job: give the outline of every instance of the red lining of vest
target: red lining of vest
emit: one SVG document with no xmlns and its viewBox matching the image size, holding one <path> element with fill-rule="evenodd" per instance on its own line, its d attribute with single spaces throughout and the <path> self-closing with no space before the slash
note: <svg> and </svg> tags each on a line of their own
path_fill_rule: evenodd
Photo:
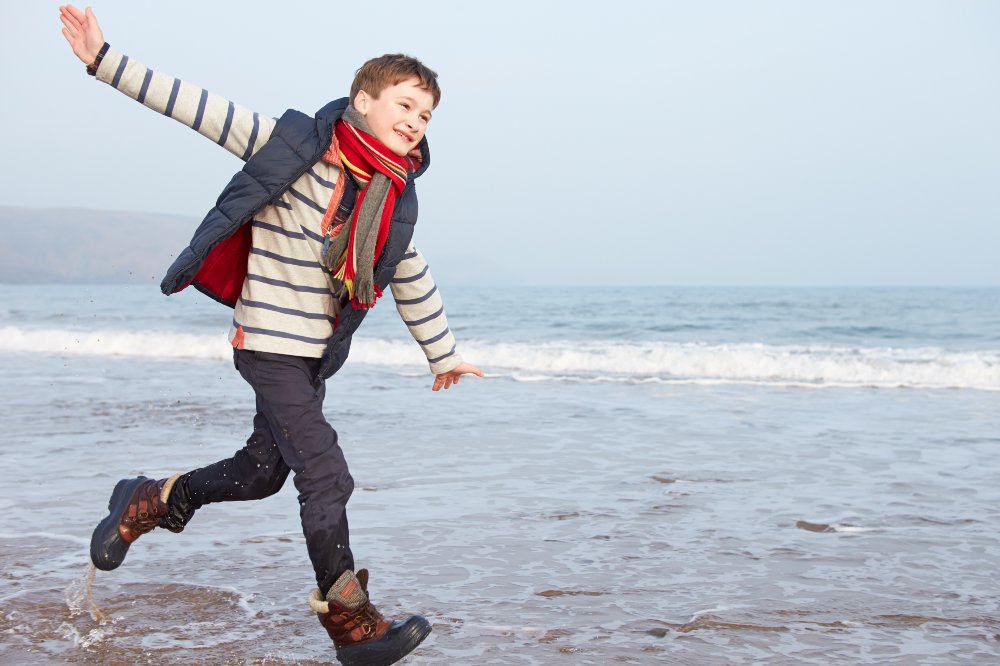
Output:
<svg viewBox="0 0 1000 666">
<path fill-rule="evenodd" d="M 251 224 L 244 224 L 233 234 L 210 251 L 198 272 L 195 276 L 193 282 L 222 302 L 234 307 L 240 296 L 247 273 L 247 264 L 252 242 Z"/>
</svg>

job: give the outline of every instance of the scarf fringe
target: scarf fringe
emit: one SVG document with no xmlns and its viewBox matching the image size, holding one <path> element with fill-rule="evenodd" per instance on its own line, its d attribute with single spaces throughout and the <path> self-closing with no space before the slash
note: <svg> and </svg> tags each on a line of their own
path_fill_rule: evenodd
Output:
<svg viewBox="0 0 1000 666">
<path fill-rule="evenodd" d="M 366 310 L 374 308 L 378 298 L 383 297 L 383 290 L 378 287 L 378 285 L 373 285 L 374 289 L 373 297 L 370 302 L 363 302 L 357 299 L 353 299 L 350 301 L 352 306 L 355 310 Z"/>
</svg>

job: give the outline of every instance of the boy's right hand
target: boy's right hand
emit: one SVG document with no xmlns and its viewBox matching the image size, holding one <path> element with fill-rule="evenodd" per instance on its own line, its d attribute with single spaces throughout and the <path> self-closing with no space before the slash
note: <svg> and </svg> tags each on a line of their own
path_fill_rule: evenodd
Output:
<svg viewBox="0 0 1000 666">
<path fill-rule="evenodd" d="M 61 20 L 65 27 L 61 30 L 64 36 L 71 46 L 74 53 L 84 64 L 89 65 L 93 63 L 105 41 L 100 27 L 97 20 L 89 6 L 84 13 L 72 5 L 59 6 Z"/>
</svg>

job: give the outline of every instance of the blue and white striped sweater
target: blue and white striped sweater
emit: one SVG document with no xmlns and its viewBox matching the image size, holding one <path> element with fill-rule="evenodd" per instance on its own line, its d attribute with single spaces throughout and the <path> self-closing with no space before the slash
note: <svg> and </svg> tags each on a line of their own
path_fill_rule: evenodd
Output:
<svg viewBox="0 0 1000 666">
<path fill-rule="evenodd" d="M 319 264 L 322 239 L 319 227 L 340 171 L 334 166 L 321 161 L 312 167 L 277 201 L 260 212 L 252 221 L 252 250 L 248 260 L 248 275 L 235 308 L 230 340 L 236 338 L 241 327 L 245 349 L 320 358 L 333 329 L 334 319 L 329 275 Z M 243 160 L 247 160 L 268 141 L 276 121 L 184 81 L 151 69 L 111 48 L 103 60 L 96 76 L 131 98 L 188 126 Z M 433 373 L 447 372 L 462 363 L 445 316 L 441 297 L 423 257 L 412 245 L 399 263 L 390 286 L 399 314 L 427 357 Z"/>
</svg>

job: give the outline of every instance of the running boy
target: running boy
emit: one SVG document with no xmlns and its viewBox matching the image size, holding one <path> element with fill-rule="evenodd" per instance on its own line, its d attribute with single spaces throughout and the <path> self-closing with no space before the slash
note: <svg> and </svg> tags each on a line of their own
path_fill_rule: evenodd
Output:
<svg viewBox="0 0 1000 666">
<path fill-rule="evenodd" d="M 267 118 L 185 82 L 150 69 L 107 45 L 93 11 L 60 6 L 63 34 L 90 74 L 148 107 L 189 126 L 242 159 L 245 167 L 233 177 L 165 276 L 160 288 L 169 295 L 190 285 L 234 309 L 230 335 L 236 368 L 256 393 L 254 432 L 234 457 L 166 479 L 123 479 L 114 487 L 107 515 L 93 532 L 90 556 L 97 567 L 110 571 L 121 564 L 131 543 L 157 526 L 179 533 L 199 507 L 214 502 L 259 499 L 278 492 L 291 470 L 298 495 L 302 525 L 318 585 L 308 601 L 333 640 L 341 664 L 393 664 L 414 649 L 430 631 L 430 624 L 419 615 L 395 622 L 384 619 L 369 601 L 367 570 L 355 571 L 345 507 L 354 485 L 335 431 L 323 417 L 324 382 L 342 366 L 348 354 L 352 335 L 388 285 L 401 316 L 426 355 L 435 378 L 432 390 L 447 389 L 465 373 L 483 376 L 479 369 L 462 361 L 448 327 L 440 297 L 423 257 L 409 244 L 418 212 L 413 181 L 430 165 L 425 130 L 441 95 L 434 72 L 412 57 L 391 54 L 367 61 L 357 72 L 349 97 L 329 103 L 312 117 L 290 109 L 278 119 Z"/>
</svg>

